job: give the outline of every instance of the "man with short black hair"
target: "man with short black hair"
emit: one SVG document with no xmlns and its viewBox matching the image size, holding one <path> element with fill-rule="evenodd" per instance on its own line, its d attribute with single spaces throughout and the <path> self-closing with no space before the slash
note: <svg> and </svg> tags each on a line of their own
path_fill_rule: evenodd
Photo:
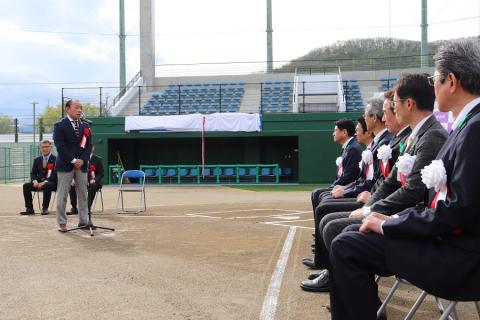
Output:
<svg viewBox="0 0 480 320">
<path fill-rule="evenodd" d="M 41 214 L 46 215 L 50 214 L 48 210 L 52 192 L 56 190 L 57 186 L 57 176 L 55 166 L 56 157 L 51 152 L 51 142 L 48 140 L 44 140 L 40 143 L 40 147 L 42 155 L 34 159 L 34 160 L 30 175 L 31 181 L 27 183 L 23 184 L 23 192 L 26 210 L 24 212 L 20 212 L 21 215 L 31 215 L 35 214 L 33 206 L 32 191 L 43 191 L 43 196 L 42 209 Z"/>
</svg>

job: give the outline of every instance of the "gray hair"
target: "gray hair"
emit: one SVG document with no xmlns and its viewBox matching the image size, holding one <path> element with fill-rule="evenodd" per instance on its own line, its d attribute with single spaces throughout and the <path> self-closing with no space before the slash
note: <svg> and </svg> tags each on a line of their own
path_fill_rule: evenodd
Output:
<svg viewBox="0 0 480 320">
<path fill-rule="evenodd" d="M 52 142 L 50 140 L 46 139 L 43 140 L 39 143 L 42 144 L 47 144 L 52 145 Z"/>
<path fill-rule="evenodd" d="M 367 106 L 366 110 L 368 115 L 371 116 L 375 116 L 381 121 L 383 117 L 384 112 L 383 111 L 383 104 L 384 100 L 379 98 L 373 98 L 367 101 Z"/>
<path fill-rule="evenodd" d="M 461 85 L 464 90 L 475 95 L 480 95 L 480 46 L 477 40 L 469 40 L 461 39 L 448 42 L 439 48 L 434 58 L 436 69 L 440 74 L 439 80 L 443 83 L 449 73 L 453 73 L 457 79 L 459 79 Z"/>
</svg>

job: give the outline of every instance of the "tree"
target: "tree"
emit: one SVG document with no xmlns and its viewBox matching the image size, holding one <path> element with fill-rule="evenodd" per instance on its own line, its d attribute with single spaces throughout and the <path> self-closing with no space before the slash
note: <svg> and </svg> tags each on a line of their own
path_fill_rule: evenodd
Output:
<svg viewBox="0 0 480 320">
<path fill-rule="evenodd" d="M 14 123 L 13 119 L 8 116 L 0 116 L 0 133 L 2 134 L 9 133 L 13 133 L 14 131 Z"/>
<path fill-rule="evenodd" d="M 58 122 L 61 118 L 62 114 L 61 109 L 61 105 L 59 104 L 55 106 L 47 106 L 43 114 L 40 118 L 42 119 L 45 132 L 52 132 L 54 123 Z M 87 117 L 96 116 L 98 115 L 98 107 L 92 104 L 88 103 L 83 105 L 83 112 Z"/>
</svg>

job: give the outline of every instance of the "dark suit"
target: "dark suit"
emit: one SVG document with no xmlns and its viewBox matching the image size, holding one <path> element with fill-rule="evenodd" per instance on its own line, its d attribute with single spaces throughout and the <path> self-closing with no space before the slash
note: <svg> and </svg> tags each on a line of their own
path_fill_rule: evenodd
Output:
<svg viewBox="0 0 480 320">
<path fill-rule="evenodd" d="M 102 188 L 103 183 L 104 171 L 103 165 L 102 158 L 94 154 L 92 154 L 88 165 L 89 169 L 88 176 L 88 207 L 89 213 L 91 210 L 91 206 L 98 190 Z M 70 195 L 71 203 L 73 208 L 76 208 L 76 195 L 75 188 L 71 188 L 69 193 Z M 95 178 L 92 179 L 92 166 L 94 166 L 94 173 Z M 92 184 L 91 180 L 94 180 Z"/>
<path fill-rule="evenodd" d="M 392 215 L 406 208 L 414 206 L 418 203 L 422 202 L 424 195 L 424 185 L 421 179 L 420 170 L 431 163 L 435 158 L 443 145 L 448 134 L 434 116 L 431 116 L 420 128 L 415 138 L 409 147 L 403 151 L 417 157 L 411 172 L 408 176 L 404 188 L 397 180 L 397 169 L 396 164 L 392 169 L 389 175 L 380 186 L 372 195 L 370 200 L 367 204 L 372 203 L 373 199 L 379 200 L 370 205 L 372 211 L 376 211 L 388 215 Z M 318 251 L 322 256 L 317 259 L 324 262 L 328 265 L 330 244 L 337 235 L 346 227 L 353 224 L 361 223 L 363 217 L 349 218 L 351 209 L 343 212 L 339 211 L 330 213 L 321 219 L 318 227 L 323 241 L 319 241 L 322 249 Z"/>
<path fill-rule="evenodd" d="M 434 209 L 428 208 L 433 198 L 429 196 L 426 203 L 405 210 L 399 213 L 399 218 L 386 221 L 383 225 L 384 236 L 350 231 L 342 233 L 333 241 L 331 249 L 331 258 L 333 269 L 331 300 L 333 319 L 351 319 L 360 314 L 365 319 L 375 319 L 377 292 L 377 286 L 374 281 L 374 274 L 387 276 L 394 274 L 403 278 L 433 295 L 450 300 L 468 301 L 480 300 L 480 191 L 478 184 L 480 173 L 477 156 L 480 144 L 480 103 L 470 113 L 471 117 L 464 126 L 460 125 L 450 136 L 436 158 L 443 161 L 447 176 L 447 184 L 449 192 L 445 201 L 439 201 Z"/>
<path fill-rule="evenodd" d="M 316 189 L 312 192 L 311 197 L 313 212 L 315 212 L 315 209 L 318 205 L 321 199 L 321 194 L 328 191 L 332 190 L 335 185 L 340 185 L 344 186 L 354 181 L 358 176 L 360 170 L 358 164 L 360 162 L 363 149 L 361 145 L 357 142 L 355 138 L 352 138 L 345 147 L 342 151 L 342 172 L 332 184 L 329 188 L 322 188 Z"/>
<path fill-rule="evenodd" d="M 84 164 L 81 168 L 82 172 L 87 172 L 87 163 L 88 163 L 91 151 L 91 136 L 87 141 L 85 149 L 80 147 L 80 143 L 81 137 L 85 129 L 89 128 L 88 123 L 80 121 L 79 126 L 80 137 L 76 138 L 72 125 L 67 116 L 60 121 L 54 124 L 53 137 L 58 154 L 57 157 L 56 166 L 57 172 L 69 172 L 75 169 L 71 161 L 75 158 L 84 160 Z"/>
<path fill-rule="evenodd" d="M 420 171 L 434 159 L 445 142 L 448 134 L 441 124 L 437 121 L 433 114 L 422 126 L 418 132 L 414 140 L 405 152 L 410 154 L 416 156 L 415 162 L 411 172 L 408 176 L 404 188 L 397 179 L 397 166 L 393 167 L 389 175 L 375 192 L 365 206 L 370 206 L 371 210 L 389 215 L 394 214 L 406 208 L 415 206 L 418 203 L 422 202 L 424 193 L 424 184 L 422 183 Z"/>
<path fill-rule="evenodd" d="M 33 181 L 41 182 L 45 182 L 42 189 L 43 191 L 43 198 L 42 209 L 48 209 L 51 197 L 51 193 L 56 190 L 57 186 L 57 176 L 55 168 L 55 164 L 56 158 L 52 153 L 49 157 L 45 167 L 43 167 L 43 156 L 35 158 L 33 164 L 30 175 L 30 182 L 23 184 L 23 192 L 25 203 L 25 208 L 33 210 L 33 201 L 31 192 L 38 189 L 34 187 Z M 48 167 L 53 166 L 52 171 L 47 179 L 48 171 Z"/>
</svg>

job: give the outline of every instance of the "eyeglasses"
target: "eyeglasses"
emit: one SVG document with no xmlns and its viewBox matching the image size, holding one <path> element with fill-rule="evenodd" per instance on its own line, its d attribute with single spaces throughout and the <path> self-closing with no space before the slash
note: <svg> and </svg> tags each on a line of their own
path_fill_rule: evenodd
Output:
<svg viewBox="0 0 480 320">
<path fill-rule="evenodd" d="M 435 78 L 440 76 L 440 74 L 437 74 L 435 75 L 430 76 L 426 79 L 428 79 L 428 82 L 430 86 L 434 86 L 435 82 Z"/>
<path fill-rule="evenodd" d="M 405 100 L 409 98 L 405 98 L 405 99 L 392 100 L 392 105 L 394 109 L 393 110 L 395 113 L 395 109 L 398 103 L 405 101 Z"/>
</svg>

